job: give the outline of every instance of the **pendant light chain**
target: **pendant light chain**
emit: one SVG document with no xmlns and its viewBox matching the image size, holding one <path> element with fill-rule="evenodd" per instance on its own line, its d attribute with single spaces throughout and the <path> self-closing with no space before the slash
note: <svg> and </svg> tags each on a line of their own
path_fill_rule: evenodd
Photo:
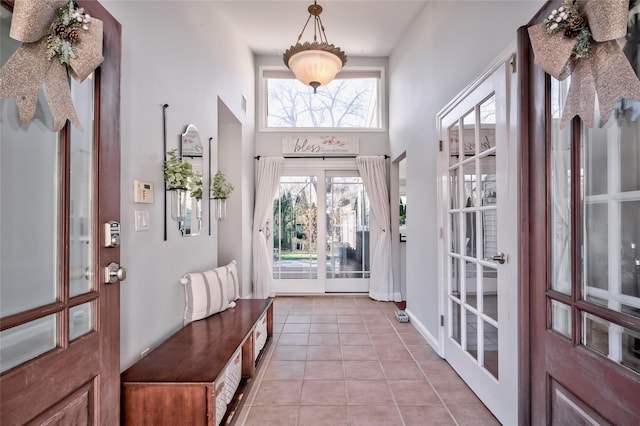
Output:
<svg viewBox="0 0 640 426">
<path fill-rule="evenodd" d="M 299 35 L 295 46 L 291 46 L 283 55 L 283 61 L 294 73 L 297 79 L 313 88 L 315 93 L 318 87 L 326 84 L 333 80 L 347 60 L 346 54 L 340 48 L 328 43 L 324 25 L 320 17 L 323 8 L 315 2 L 307 8 L 309 15 L 302 30 Z M 301 43 L 302 37 L 312 17 L 314 30 L 313 41 Z"/>
</svg>

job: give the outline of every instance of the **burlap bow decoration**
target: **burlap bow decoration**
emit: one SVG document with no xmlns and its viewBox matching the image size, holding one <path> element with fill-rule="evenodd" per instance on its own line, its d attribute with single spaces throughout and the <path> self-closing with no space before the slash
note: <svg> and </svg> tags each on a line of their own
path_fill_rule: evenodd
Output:
<svg viewBox="0 0 640 426">
<path fill-rule="evenodd" d="M 54 119 L 53 130 L 57 132 L 65 125 L 67 119 L 82 131 L 81 125 L 76 114 L 71 95 L 68 72 L 80 83 L 86 78 L 103 62 L 102 47 L 103 24 L 100 20 L 90 17 L 68 0 L 15 0 L 10 33 L 10 37 L 23 43 L 9 59 L 0 71 L 0 98 L 14 98 L 17 104 L 21 123 L 25 124 L 33 119 L 35 112 L 40 87 L 44 85 L 46 98 Z"/>
<path fill-rule="evenodd" d="M 589 128 L 594 126 L 595 97 L 597 93 L 600 110 L 600 119 L 603 124 L 607 122 L 617 101 L 622 98 L 640 101 L 640 82 L 626 57 L 617 39 L 626 36 L 629 0 L 565 0 L 564 6 L 556 10 L 542 23 L 528 28 L 535 57 L 534 62 L 558 80 L 564 80 L 571 74 L 571 81 L 559 127 L 563 127 L 577 114 Z"/>
</svg>

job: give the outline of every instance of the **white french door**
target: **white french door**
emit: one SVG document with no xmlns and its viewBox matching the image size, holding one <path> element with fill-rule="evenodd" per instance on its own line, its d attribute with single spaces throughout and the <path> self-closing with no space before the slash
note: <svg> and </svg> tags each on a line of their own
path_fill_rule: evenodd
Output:
<svg viewBox="0 0 640 426">
<path fill-rule="evenodd" d="M 274 200 L 271 242 L 273 249 L 273 269 L 274 287 L 277 294 L 367 293 L 369 289 L 370 263 L 370 247 L 374 242 L 370 241 L 369 225 L 371 218 L 368 198 L 362 181 L 352 162 L 334 160 L 328 164 L 325 160 L 319 168 L 316 160 L 306 160 L 312 163 L 295 163 L 286 165 L 277 194 Z"/>
<path fill-rule="evenodd" d="M 516 177 L 517 149 L 514 129 L 510 129 L 510 102 L 509 87 L 515 76 L 509 65 L 504 62 L 454 102 L 440 117 L 441 138 L 444 142 L 443 152 L 439 160 L 442 179 L 440 198 L 441 218 L 446 230 L 441 250 L 444 272 L 441 283 L 444 312 L 444 327 L 441 342 L 445 358 L 483 402 L 503 424 L 517 424 L 517 321 L 517 182 Z"/>
</svg>

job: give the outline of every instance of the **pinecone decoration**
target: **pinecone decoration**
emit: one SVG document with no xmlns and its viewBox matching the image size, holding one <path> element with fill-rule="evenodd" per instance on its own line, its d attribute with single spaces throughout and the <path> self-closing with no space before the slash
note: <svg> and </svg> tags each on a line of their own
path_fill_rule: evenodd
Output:
<svg viewBox="0 0 640 426">
<path fill-rule="evenodd" d="M 586 25 L 586 19 L 581 15 L 574 15 L 569 19 L 568 24 L 565 30 L 564 35 L 567 37 L 574 38 L 578 36 L 578 35 Z"/>
<path fill-rule="evenodd" d="M 64 24 L 60 23 L 53 25 L 53 30 L 54 34 L 62 38 L 64 38 L 64 34 L 66 33 L 67 28 Z"/>
<path fill-rule="evenodd" d="M 79 40 L 79 35 L 77 31 L 75 30 L 71 30 L 68 32 L 67 39 L 68 41 L 73 44 L 77 43 Z"/>
</svg>

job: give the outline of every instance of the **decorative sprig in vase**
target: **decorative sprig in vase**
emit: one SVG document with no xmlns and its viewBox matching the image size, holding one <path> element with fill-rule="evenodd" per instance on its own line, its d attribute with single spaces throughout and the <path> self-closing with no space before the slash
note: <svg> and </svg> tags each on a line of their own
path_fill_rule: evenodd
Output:
<svg viewBox="0 0 640 426">
<path fill-rule="evenodd" d="M 177 153 L 177 149 L 174 149 L 167 152 L 168 159 L 164 163 L 164 178 L 167 185 L 167 189 L 171 190 L 176 189 L 187 189 L 191 178 L 193 177 L 193 172 L 191 163 L 182 160 Z"/>
<path fill-rule="evenodd" d="M 226 176 L 219 170 L 214 176 L 212 185 L 211 190 L 211 198 L 218 199 L 227 199 L 233 191 L 234 186 L 226 180 Z"/>
<path fill-rule="evenodd" d="M 188 188 L 190 192 L 191 197 L 197 199 L 202 199 L 203 191 L 203 185 L 202 174 L 198 172 L 194 172 L 192 176 L 188 183 Z"/>
<path fill-rule="evenodd" d="M 164 177 L 167 189 L 171 191 L 171 216 L 173 220 L 180 222 L 185 220 L 187 208 L 186 203 L 187 189 L 193 176 L 193 172 L 191 163 L 184 161 L 178 156 L 177 149 L 174 149 L 167 152 L 168 157 L 164 164 Z"/>
<path fill-rule="evenodd" d="M 226 180 L 226 176 L 220 171 L 215 174 L 211 188 L 211 192 L 210 196 L 215 200 L 215 212 L 216 220 L 221 221 L 226 218 L 226 200 L 230 195 L 235 187 Z"/>
</svg>

